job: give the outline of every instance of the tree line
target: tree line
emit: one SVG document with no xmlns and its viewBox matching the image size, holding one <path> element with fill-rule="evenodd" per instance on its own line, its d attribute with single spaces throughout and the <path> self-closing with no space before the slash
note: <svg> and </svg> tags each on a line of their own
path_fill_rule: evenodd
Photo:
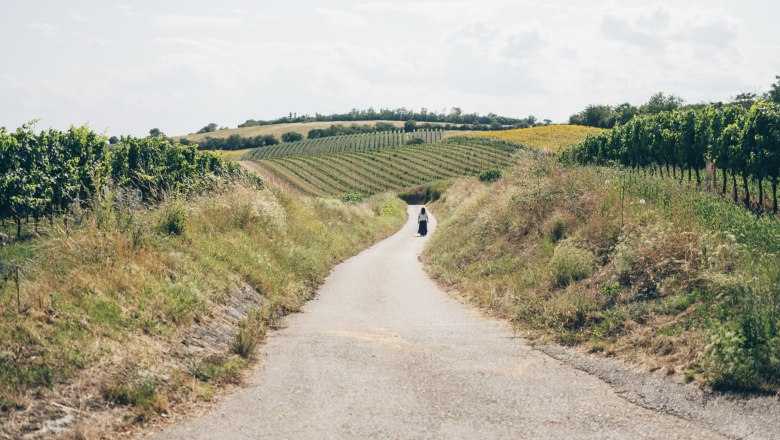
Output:
<svg viewBox="0 0 780 440">
<path fill-rule="evenodd" d="M 197 142 L 182 138 L 179 142 L 183 145 L 193 145 L 202 150 L 225 150 L 230 151 L 255 148 L 274 145 L 281 143 L 274 135 L 263 135 L 252 137 L 245 137 L 238 134 L 233 134 L 225 138 L 207 137 Z"/>
<path fill-rule="evenodd" d="M 89 206 L 90 202 L 105 185 L 113 185 L 136 192 L 143 202 L 154 202 L 170 191 L 183 192 L 202 191 L 211 187 L 220 178 L 240 173 L 239 166 L 224 162 L 215 154 L 198 152 L 194 145 L 175 144 L 162 136 L 141 138 L 123 137 L 111 146 L 105 136 L 95 133 L 86 126 L 72 127 L 64 132 L 52 129 L 37 133 L 27 124 L 11 132 L 0 126 L 0 221 L 13 220 L 16 224 L 17 237 L 21 236 L 21 222 L 32 217 L 37 228 L 39 220 L 48 217 L 52 223 L 55 215 L 66 215 L 73 206 Z"/>
<path fill-rule="evenodd" d="M 483 115 L 476 113 L 465 113 L 458 107 L 454 107 L 447 113 L 441 112 L 437 113 L 424 108 L 418 111 L 405 108 L 376 110 L 371 108 L 365 110 L 353 109 L 349 112 L 326 115 L 317 113 L 313 116 L 291 113 L 287 116 L 271 120 L 259 120 L 249 119 L 237 127 L 245 127 L 289 123 L 312 122 L 357 121 L 383 120 L 398 121 L 436 122 L 452 124 L 453 127 L 460 126 L 514 126 L 511 128 L 520 128 L 538 125 L 540 121 L 533 115 L 526 118 L 515 118 L 498 115 L 494 113 Z"/>
<path fill-rule="evenodd" d="M 660 92 L 652 96 L 646 103 L 639 106 L 635 106 L 627 102 L 615 106 L 594 104 L 588 106 L 581 111 L 570 116 L 569 124 L 590 126 L 604 128 L 612 128 L 618 125 L 623 125 L 636 116 L 652 115 L 660 113 L 683 109 L 700 109 L 710 104 L 686 104 L 681 97 Z M 772 85 L 769 91 L 761 95 L 749 92 L 740 93 L 733 97 L 730 104 L 738 105 L 748 109 L 756 102 L 761 99 L 780 104 L 780 76 L 776 76 L 777 82 Z"/>
<path fill-rule="evenodd" d="M 765 196 L 764 185 L 766 180 L 771 184 L 773 203 L 773 212 L 778 213 L 777 188 L 780 177 L 780 104 L 760 99 L 748 108 L 739 104 L 712 104 L 693 109 L 685 109 L 637 117 L 611 130 L 595 136 L 590 136 L 582 143 L 565 154 L 576 162 L 602 165 L 607 164 L 618 164 L 637 169 L 644 169 L 659 173 L 663 177 L 679 179 L 682 183 L 686 170 L 689 182 L 694 174 L 698 185 L 701 180 L 700 172 L 708 160 L 721 171 L 720 192 L 727 193 L 727 176 L 731 176 L 734 203 L 739 201 L 737 178 L 741 180 L 745 206 L 751 208 L 751 182 L 758 185 L 758 209 L 763 209 Z"/>
</svg>

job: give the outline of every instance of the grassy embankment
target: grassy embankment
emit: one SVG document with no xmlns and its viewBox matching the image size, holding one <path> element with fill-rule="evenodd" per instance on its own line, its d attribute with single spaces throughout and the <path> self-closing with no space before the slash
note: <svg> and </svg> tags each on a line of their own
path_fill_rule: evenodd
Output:
<svg viewBox="0 0 780 440">
<path fill-rule="evenodd" d="M 474 303 L 506 318 L 529 336 L 569 345 L 582 345 L 593 351 L 620 357 L 691 380 L 701 380 L 721 389 L 779 390 L 780 386 L 780 223 L 776 218 L 759 218 L 718 196 L 655 177 L 608 168 L 564 166 L 552 158 L 528 156 L 496 182 L 488 185 L 473 179 L 458 180 L 432 208 L 442 222 L 423 254 L 432 275 L 465 293 Z"/>
<path fill-rule="evenodd" d="M 322 199 L 296 198 L 276 188 L 257 189 L 238 186 L 187 200 L 171 200 L 149 211 L 133 206 L 114 194 L 105 196 L 94 211 L 81 213 L 77 219 L 79 225 L 38 240 L 0 247 L 0 261 L 22 261 L 19 305 L 13 280 L 0 285 L 0 400 L 2 424 L 0 435 L 14 436 L 37 427 L 25 424 L 16 417 L 37 402 L 53 399 L 86 414 L 107 409 L 124 413 L 127 420 L 143 420 L 168 411 L 177 402 L 209 399 L 218 385 L 240 381 L 242 368 L 251 360 L 253 348 L 279 316 L 300 308 L 335 264 L 396 230 L 406 218 L 403 202 L 391 196 L 377 196 L 357 205 Z M 182 341 L 196 339 L 197 328 L 208 336 L 231 337 L 222 352 L 214 352 L 220 345 L 202 341 L 204 350 L 185 350 Z M 230 312 L 245 311 L 233 330 L 211 325 L 213 320 L 230 323 Z M 244 301 L 257 306 L 246 310 Z"/>
</svg>

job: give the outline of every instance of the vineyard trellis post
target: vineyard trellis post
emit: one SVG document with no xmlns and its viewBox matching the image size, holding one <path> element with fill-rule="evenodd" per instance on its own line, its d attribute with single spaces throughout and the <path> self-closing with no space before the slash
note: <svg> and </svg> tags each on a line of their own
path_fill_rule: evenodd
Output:
<svg viewBox="0 0 780 440">
<path fill-rule="evenodd" d="M 705 184 L 706 192 L 710 192 L 714 185 L 715 180 L 717 171 L 712 161 L 707 159 L 705 166 Z"/>
</svg>

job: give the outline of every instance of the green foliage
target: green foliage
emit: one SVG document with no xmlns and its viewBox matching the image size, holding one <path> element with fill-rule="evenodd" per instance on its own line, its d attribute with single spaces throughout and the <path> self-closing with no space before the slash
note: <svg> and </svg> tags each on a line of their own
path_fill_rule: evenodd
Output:
<svg viewBox="0 0 780 440">
<path fill-rule="evenodd" d="M 400 198 L 409 204 L 424 204 L 437 201 L 452 184 L 454 182 L 450 179 L 442 179 L 426 184 L 421 185 L 398 192 L 398 197 Z"/>
<path fill-rule="evenodd" d="M 194 145 L 200 150 L 214 150 L 231 151 L 272 146 L 279 144 L 279 140 L 274 135 L 261 135 L 254 137 L 244 137 L 238 134 L 234 134 L 224 138 L 220 138 L 206 137 L 197 143 L 192 142 L 186 139 L 180 141 L 182 145 Z"/>
<path fill-rule="evenodd" d="M 240 384 L 242 377 L 242 370 L 246 365 L 246 361 L 239 357 L 233 356 L 210 356 L 205 359 L 191 372 L 192 376 L 203 382 L 209 382 L 219 384 Z"/>
<path fill-rule="evenodd" d="M 166 193 L 198 193 L 212 188 L 223 178 L 241 174 L 237 165 L 224 163 L 218 156 L 210 153 L 198 153 L 194 146 L 174 144 L 162 136 L 140 138 L 122 137 L 108 150 L 106 138 L 85 127 L 72 127 L 66 132 L 47 130 L 36 134 L 26 125 L 9 134 L 5 128 L 0 128 L 0 219 L 14 219 L 17 224 L 17 235 L 21 234 L 21 219 L 32 216 L 36 224 L 40 218 L 68 213 L 73 206 L 85 207 L 109 184 L 132 191 L 137 191 L 145 202 L 159 201 Z"/>
<path fill-rule="evenodd" d="M 217 130 L 218 126 L 216 123 L 209 123 L 198 131 L 197 133 L 209 133 L 213 132 Z"/>
<path fill-rule="evenodd" d="M 187 217 L 185 207 L 181 202 L 166 204 L 162 211 L 160 221 L 158 228 L 162 234 L 179 236 L 183 235 L 186 229 L 187 221 Z"/>
<path fill-rule="evenodd" d="M 406 145 L 417 145 L 425 143 L 425 141 L 421 138 L 411 138 L 413 139 L 409 139 L 406 143 Z"/>
<path fill-rule="evenodd" d="M 123 383 L 105 386 L 102 391 L 104 399 L 112 404 L 137 407 L 140 411 L 139 418 L 143 419 L 147 419 L 156 413 L 163 413 L 167 411 L 169 404 L 162 394 L 158 383 L 155 379 L 149 378 L 139 378 L 131 383 Z"/>
<path fill-rule="evenodd" d="M 478 175 L 479 180 L 483 182 L 493 182 L 497 180 L 501 177 L 501 173 L 500 169 L 495 168 L 484 171 Z"/>
<path fill-rule="evenodd" d="M 555 248 L 550 264 L 550 269 L 554 284 L 558 287 L 564 287 L 575 281 L 583 279 L 589 276 L 594 272 L 596 265 L 593 253 L 585 249 L 581 249 L 570 242 L 565 241 L 558 244 Z"/>
<path fill-rule="evenodd" d="M 664 112 L 674 111 L 682 107 L 683 103 L 682 99 L 673 95 L 666 95 L 660 92 L 652 96 L 647 103 L 639 107 L 636 107 L 628 103 L 620 104 L 616 106 L 602 105 L 589 105 L 582 111 L 569 117 L 569 123 L 575 125 L 580 125 L 604 128 L 611 128 L 622 125 L 627 123 L 636 116 L 643 115 L 652 115 Z"/>
<path fill-rule="evenodd" d="M 746 207 L 751 205 L 750 180 L 755 180 L 758 185 L 758 209 L 764 209 L 764 180 L 769 179 L 772 184 L 773 211 L 778 212 L 776 189 L 780 180 L 780 105 L 764 101 L 757 101 L 745 115 L 743 108 L 735 105 L 727 106 L 715 105 L 636 118 L 624 125 L 596 136 L 589 136 L 583 143 L 566 153 L 563 157 L 583 163 L 604 164 L 618 164 L 637 169 L 649 169 L 663 176 L 683 179 L 686 170 L 689 182 L 695 172 L 697 185 L 700 180 L 700 172 L 709 158 L 720 169 L 723 177 L 721 192 L 726 193 L 726 175 L 741 176 Z M 734 198 L 736 202 L 737 181 L 733 176 Z"/>
<path fill-rule="evenodd" d="M 282 142 L 286 142 L 287 143 L 291 142 L 295 142 L 303 140 L 303 135 L 300 133 L 292 131 L 288 132 L 286 132 L 281 135 L 281 138 Z"/>
<path fill-rule="evenodd" d="M 780 104 L 780 76 L 776 76 L 776 82 L 772 84 L 770 91 L 767 94 L 767 98 L 768 100 L 777 104 Z"/>
<path fill-rule="evenodd" d="M 372 126 L 373 125 L 362 125 L 352 124 L 348 126 L 341 124 L 334 124 L 327 128 L 310 130 L 307 135 L 307 139 L 314 139 L 328 137 L 350 135 L 372 133 L 378 132 L 395 131 L 396 129 L 394 124 L 383 122 L 378 122 Z"/>
<path fill-rule="evenodd" d="M 726 322 L 714 322 L 703 356 L 705 370 L 714 388 L 729 389 L 772 389 L 780 385 L 780 313 L 776 305 L 777 298 L 769 292 L 756 292 L 748 285 L 738 296 L 732 298 L 737 304 L 737 314 L 735 318 Z"/>
<path fill-rule="evenodd" d="M 366 195 L 359 193 L 346 193 L 338 195 L 338 199 L 341 201 L 347 203 L 362 203 L 366 199 Z"/>
<path fill-rule="evenodd" d="M 452 107 L 448 113 L 436 113 L 423 108 L 419 112 L 406 108 L 391 109 L 387 108 L 378 110 L 371 108 L 365 110 L 353 109 L 347 113 L 335 114 L 298 115 L 291 113 L 287 117 L 283 117 L 272 120 L 259 120 L 249 119 L 238 127 L 248 127 L 290 123 L 352 121 L 403 121 L 414 120 L 423 123 L 430 123 L 434 122 L 447 123 L 446 130 L 485 130 L 490 129 L 488 125 L 497 122 L 505 127 L 522 128 L 533 126 L 537 123 L 537 119 L 532 116 L 525 118 L 512 118 L 493 114 L 483 115 L 475 113 L 465 113 L 458 107 Z"/>
<path fill-rule="evenodd" d="M 520 147 L 501 142 L 469 138 L 454 138 L 426 145 L 405 145 L 394 148 L 381 148 L 377 150 L 337 152 L 333 154 L 305 154 L 259 161 L 261 165 L 304 193 L 319 196 L 335 196 L 345 193 L 373 194 L 401 189 L 458 176 L 476 175 L 487 169 L 504 167 L 516 160 L 513 154 Z"/>
</svg>

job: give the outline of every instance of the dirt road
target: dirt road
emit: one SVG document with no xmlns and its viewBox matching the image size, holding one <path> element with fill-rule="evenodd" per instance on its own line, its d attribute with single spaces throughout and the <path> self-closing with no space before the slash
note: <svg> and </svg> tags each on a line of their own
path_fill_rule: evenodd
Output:
<svg viewBox="0 0 780 440">
<path fill-rule="evenodd" d="M 632 438 L 725 438 L 702 424 L 640 407 L 617 395 L 606 382 L 525 345 L 500 323 L 479 316 L 473 310 L 446 296 L 425 274 L 418 257 L 427 238 L 416 237 L 416 222 L 412 220 L 398 233 L 337 267 L 322 287 L 317 298 L 305 306 L 304 312 L 288 318 L 286 328 L 270 336 L 260 355 L 261 364 L 246 387 L 208 415 L 152 436 L 156 439 L 409 438 L 463 439 L 486 438 Z M 410 215 L 415 220 L 418 207 L 410 207 Z"/>
</svg>

